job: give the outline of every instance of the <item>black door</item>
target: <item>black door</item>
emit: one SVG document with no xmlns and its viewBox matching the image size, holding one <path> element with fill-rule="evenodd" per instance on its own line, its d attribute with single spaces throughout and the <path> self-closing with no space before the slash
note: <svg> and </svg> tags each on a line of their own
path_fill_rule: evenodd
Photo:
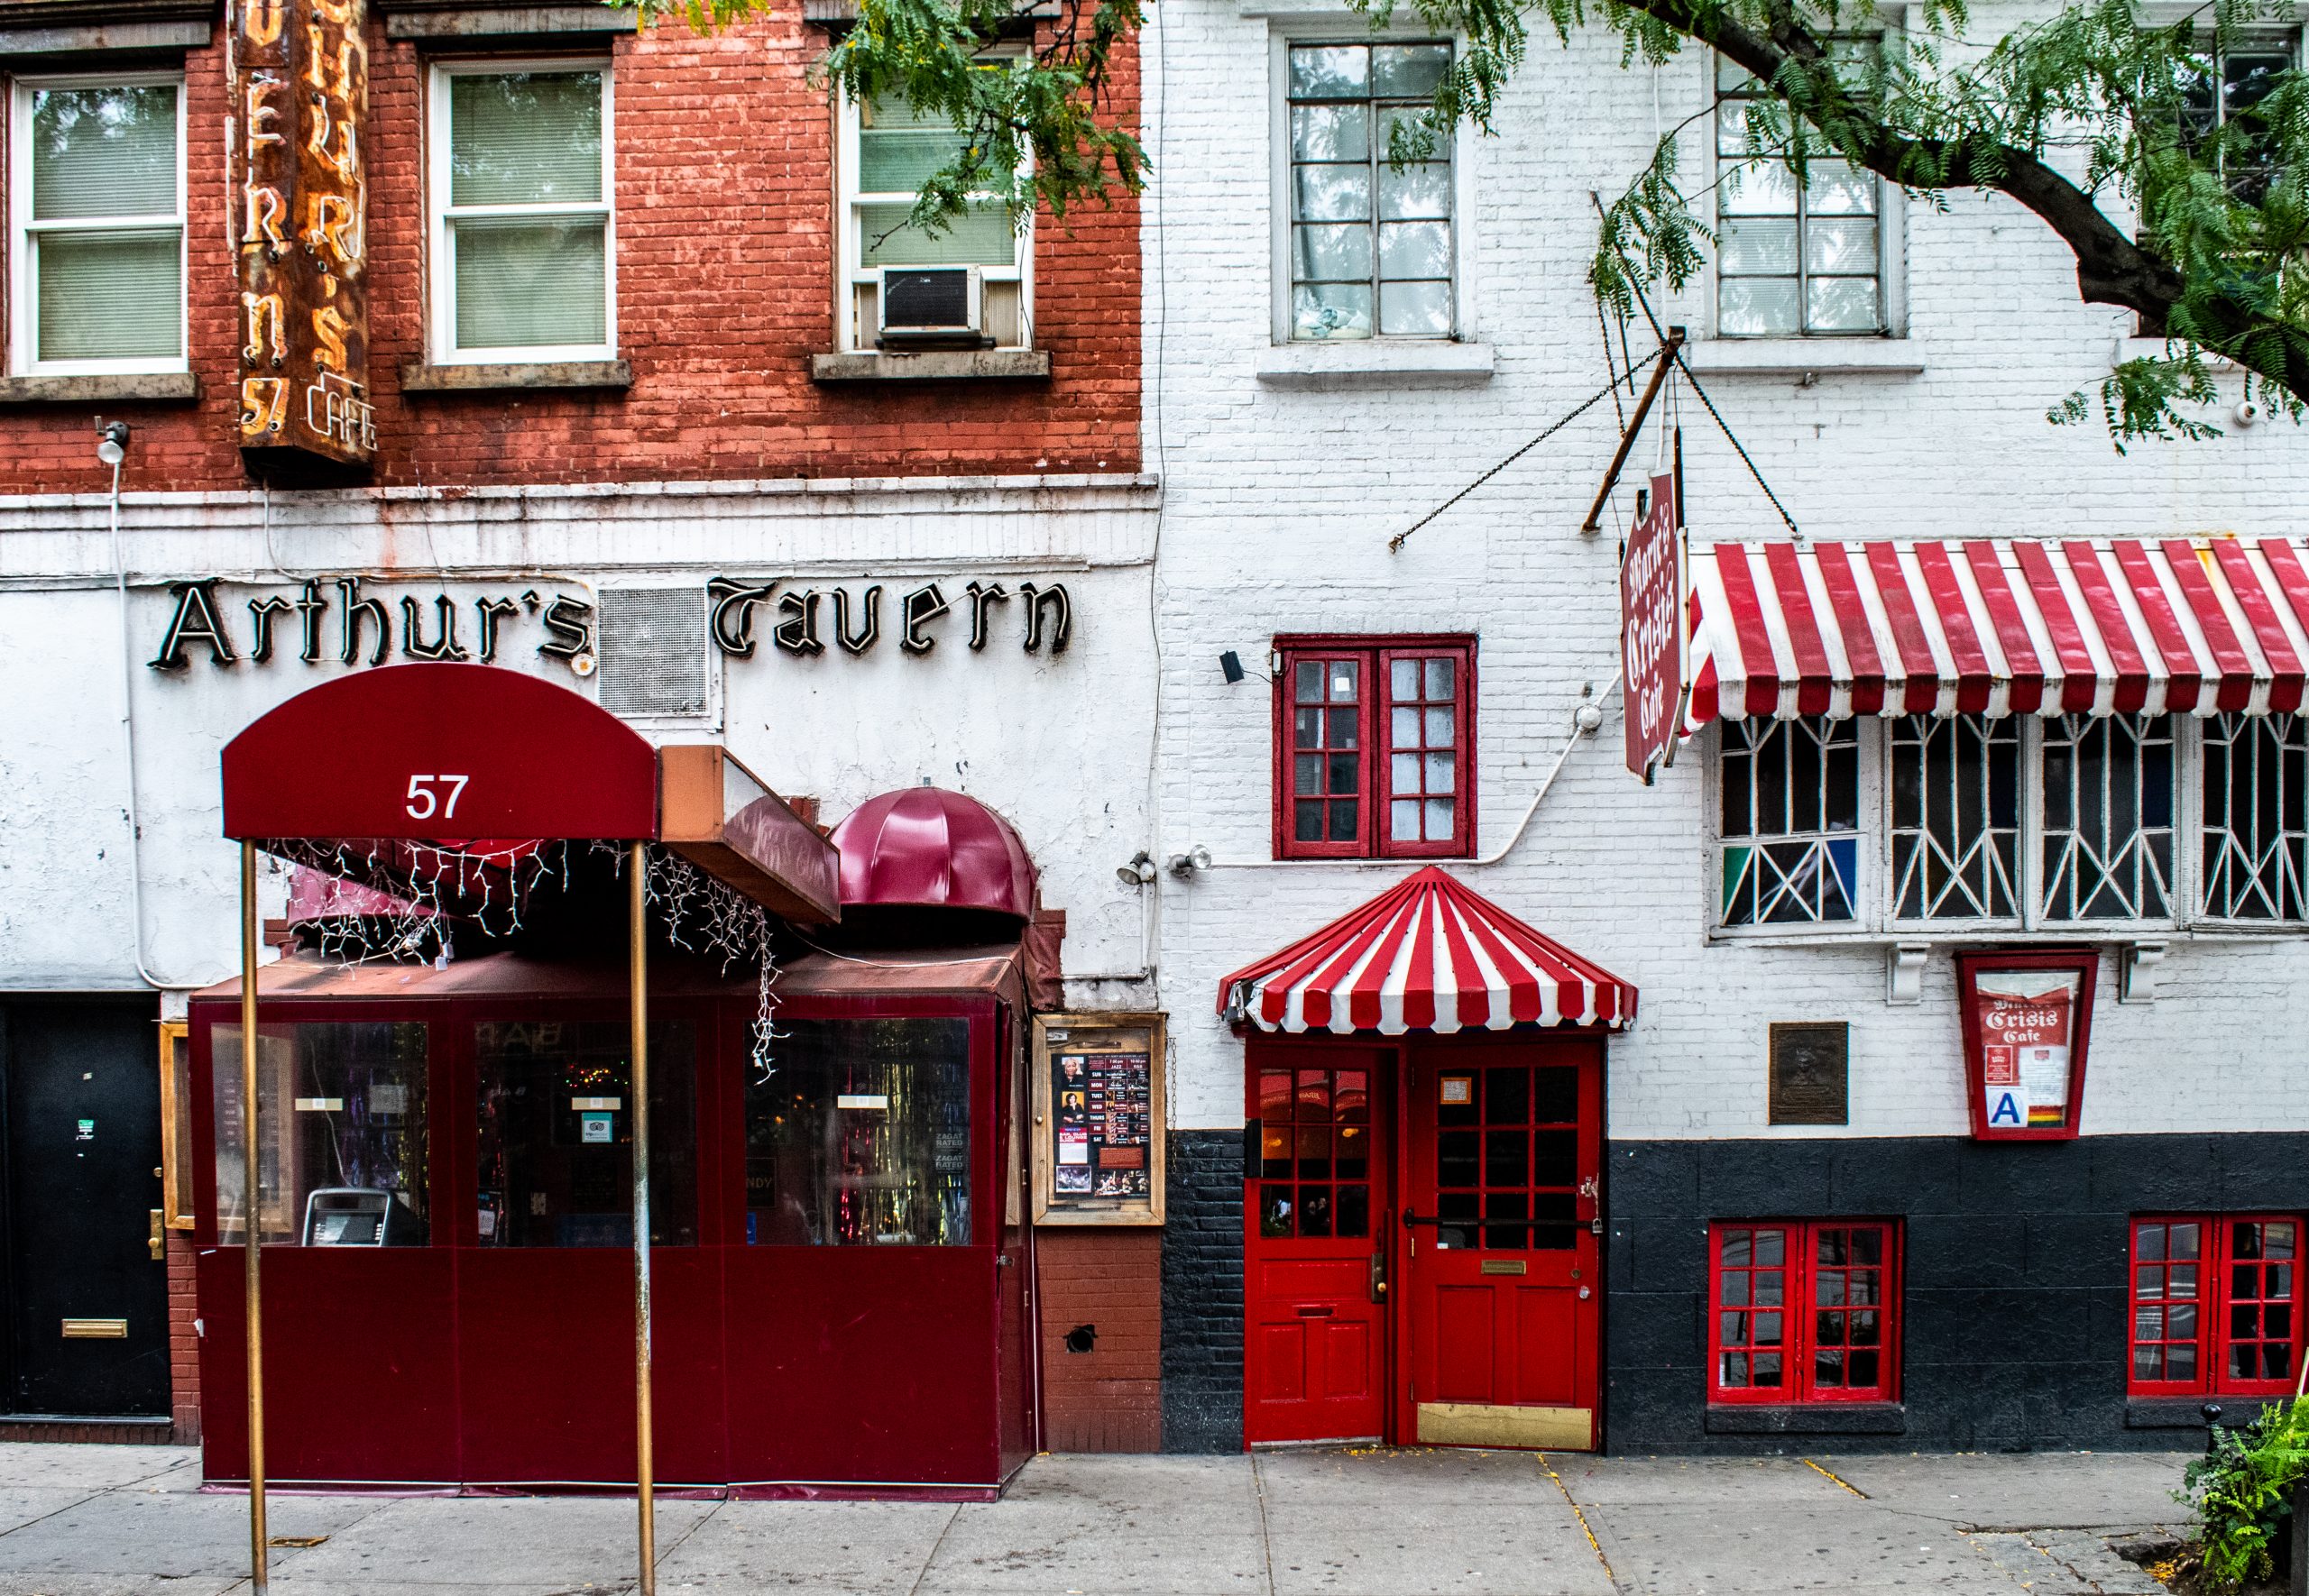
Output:
<svg viewBox="0 0 2309 1596">
<path fill-rule="evenodd" d="M 5 1083 L 5 1258 L 10 1332 L 5 1406 L 16 1413 L 118 1416 L 166 1414 L 170 1408 L 166 1264 L 152 1256 L 151 1212 L 161 1204 L 157 1006 L 149 1000 L 14 1001 L 0 1006 L 0 1072 Z"/>
</svg>

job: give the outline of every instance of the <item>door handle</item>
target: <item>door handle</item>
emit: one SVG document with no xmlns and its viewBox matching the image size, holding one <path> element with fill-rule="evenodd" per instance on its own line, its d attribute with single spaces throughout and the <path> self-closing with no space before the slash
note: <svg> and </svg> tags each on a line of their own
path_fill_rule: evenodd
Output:
<svg viewBox="0 0 2309 1596">
<path fill-rule="evenodd" d="M 1370 1261 L 1369 1297 L 1372 1303 L 1384 1303 L 1388 1291 L 1384 1254 L 1375 1252 Z"/>
<path fill-rule="evenodd" d="M 162 1209 L 150 1209 L 149 1251 L 152 1261 L 160 1261 L 165 1259 L 164 1215 Z"/>
</svg>

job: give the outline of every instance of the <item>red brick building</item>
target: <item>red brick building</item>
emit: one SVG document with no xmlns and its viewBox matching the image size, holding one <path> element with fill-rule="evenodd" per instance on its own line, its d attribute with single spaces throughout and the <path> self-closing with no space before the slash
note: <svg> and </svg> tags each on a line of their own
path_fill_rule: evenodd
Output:
<svg viewBox="0 0 2309 1596">
<path fill-rule="evenodd" d="M 0 280 L 1 612 L 57 637 L 57 713 L 85 716 L 126 665 L 125 804 L 108 747 L 64 780 L 20 858 L 102 861 L 89 894 L 113 929 L 54 928 L 51 950 L 20 959 L 0 1029 L 66 1040 L 0 1053 L 0 1071 L 47 1070 L 117 1167 L 97 1198 L 14 1217 L 82 1241 L 16 1260 L 6 1292 L 26 1353 L 7 1370 L 0 1434 L 197 1435 L 201 1362 L 187 1114 L 163 1118 L 147 1033 L 180 1038 L 187 995 L 229 968 L 232 854 L 216 840 L 216 748 L 262 711 L 320 677 L 397 660 L 492 656 L 474 630 L 505 640 L 501 663 L 570 680 L 657 738 L 702 732 L 835 820 L 871 793 L 941 775 L 1007 816 L 1035 854 L 1046 904 L 1079 903 L 1140 840 L 1147 714 L 1117 713 L 1114 682 L 1146 683 L 1154 484 L 1142 469 L 1139 207 L 1127 197 L 1014 233 L 998 210 L 930 238 L 902 224 L 915 183 L 950 152 L 956 135 L 898 105 L 847 106 L 813 72 L 844 20 L 819 0 L 707 36 L 603 5 L 374 0 L 367 15 L 327 0 L 0 0 Z M 303 302 L 268 314 L 245 274 L 272 221 L 253 163 L 276 155 L 337 163 L 349 201 L 335 218 L 290 192 L 278 216 L 289 266 L 345 246 L 367 309 L 334 335 L 366 346 L 367 468 L 279 467 L 242 447 L 266 347 L 306 346 Z M 1040 1275 L 1044 1426 L 1052 1444 L 1148 1450 L 1159 1445 L 1158 1234 L 1063 1234 Z M 968 269 L 953 336 L 880 337 L 887 272 Z M 1096 825 L 1035 759 L 971 762 L 1026 718 L 1121 793 Z M 281 32 L 351 20 L 360 55 L 300 54 L 293 85 L 266 78 L 244 47 Z M 1102 972 L 1148 963 L 1131 913 L 1077 921 L 1067 959 Z M 758 582 L 761 625 L 738 650 L 706 596 L 714 577 Z M 171 656 L 189 583 L 217 619 L 217 641 Z M 300 588 L 336 605 L 298 655 L 285 598 Z M 559 646 L 536 590 L 557 592 L 584 645 Z M 1136 119 L 1136 64 L 1125 56 L 1109 110 Z M 163 1040 L 158 1087 L 188 1091 L 182 1044 Z M 127 422 L 123 461 L 97 457 L 98 428 Z M 36 1154 L 0 1148 L 22 1190 Z M 61 593 L 101 601 L 97 628 Z"/>
</svg>

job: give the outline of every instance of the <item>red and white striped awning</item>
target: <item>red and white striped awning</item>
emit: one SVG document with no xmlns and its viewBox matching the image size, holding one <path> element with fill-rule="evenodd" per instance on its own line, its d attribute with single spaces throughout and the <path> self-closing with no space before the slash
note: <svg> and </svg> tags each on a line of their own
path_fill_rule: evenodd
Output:
<svg viewBox="0 0 2309 1596">
<path fill-rule="evenodd" d="M 1262 1030 L 1451 1033 L 1467 1027 L 1503 1031 L 1519 1023 L 1624 1027 L 1633 1023 L 1637 989 L 1534 930 L 1438 867 L 1430 867 L 1299 941 L 1224 977 L 1218 992 L 1219 1011 L 1246 1018 Z"/>
<path fill-rule="evenodd" d="M 2291 712 L 2302 707 L 2309 640 L 2309 562 L 2298 539 L 2222 537 L 2196 540 L 2023 539 L 1694 546 L 1689 557 L 1693 630 L 1691 729 L 1716 717 L 1821 715 L 2135 713 Z"/>
</svg>

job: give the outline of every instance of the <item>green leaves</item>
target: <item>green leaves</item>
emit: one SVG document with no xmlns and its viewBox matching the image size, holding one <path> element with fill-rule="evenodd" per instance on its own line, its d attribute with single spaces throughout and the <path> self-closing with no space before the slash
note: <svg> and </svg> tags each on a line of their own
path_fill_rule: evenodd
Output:
<svg viewBox="0 0 2309 1596">
<path fill-rule="evenodd" d="M 1053 15 L 999 0 L 860 0 L 858 21 L 833 47 L 819 69 L 836 92 L 864 107 L 879 102 L 907 106 L 918 119 L 943 119 L 961 137 L 957 155 L 924 181 L 910 222 L 929 234 L 943 233 L 972 205 L 1000 202 L 1019 227 L 1039 207 L 1062 221 L 1076 205 L 1143 189 L 1147 162 L 1141 144 L 1108 105 L 1118 52 L 1144 22 L 1138 0 L 1058 0 Z"/>
<path fill-rule="evenodd" d="M 2259 1417 L 2243 1426 L 2213 1430 L 2213 1451 L 2185 1468 L 2185 1490 L 2175 1496 L 2198 1511 L 2203 1521 L 2196 1550 L 2204 1590 L 2215 1593 L 2234 1591 L 2249 1579 L 2268 1579 L 2273 1568 L 2272 1543 L 2287 1529 L 2292 1491 L 2309 1472 L 2309 1401 L 2293 1400 L 2266 1406 Z"/>
</svg>

